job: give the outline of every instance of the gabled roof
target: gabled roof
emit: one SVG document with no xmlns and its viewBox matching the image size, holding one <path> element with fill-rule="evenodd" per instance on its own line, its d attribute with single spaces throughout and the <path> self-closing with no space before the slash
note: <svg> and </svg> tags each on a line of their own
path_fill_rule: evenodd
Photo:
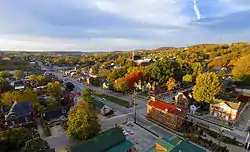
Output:
<svg viewBox="0 0 250 152">
<path fill-rule="evenodd" d="M 223 105 L 225 105 L 231 108 L 231 109 L 238 110 L 241 105 L 241 102 L 232 102 L 220 100 L 217 99 L 216 101 L 220 103 L 211 104 L 217 106 L 219 106 L 219 107 Z"/>
<path fill-rule="evenodd" d="M 160 110 L 164 111 L 168 111 L 166 112 L 180 116 L 183 116 L 185 114 L 183 110 L 179 108 L 176 108 L 174 105 L 166 103 L 167 102 L 159 101 L 150 101 L 148 104 L 153 107 Z"/>
<path fill-rule="evenodd" d="M 241 102 L 236 103 L 234 102 L 225 102 L 225 104 L 226 104 L 231 108 L 235 110 L 238 110 L 241 104 Z"/>
<path fill-rule="evenodd" d="M 14 103 L 11 107 L 7 116 L 5 119 L 6 120 L 10 119 L 14 117 L 19 117 L 23 116 L 28 115 L 33 112 L 34 112 L 34 110 L 32 106 L 32 102 L 30 101 L 22 101 L 18 102 L 14 102 Z"/>
<path fill-rule="evenodd" d="M 44 115 L 45 120 L 49 121 L 49 120 L 57 118 L 63 115 L 63 111 L 67 109 L 62 108 L 64 107 L 60 107 L 58 108 L 48 110 L 43 113 Z"/>
<path fill-rule="evenodd" d="M 121 146 L 120 148 L 124 149 L 125 145 L 126 147 L 130 146 L 129 149 L 131 146 L 131 144 L 123 142 L 127 142 L 124 135 L 123 134 L 121 129 L 116 127 L 101 133 L 95 137 L 79 144 L 72 146 L 69 148 L 69 152 L 107 152 L 120 145 Z M 118 152 L 122 152 L 121 150 L 117 151 L 118 149 L 115 150 Z M 112 152 L 114 151 L 109 151 Z M 124 145 L 121 145 L 122 144 Z"/>
</svg>

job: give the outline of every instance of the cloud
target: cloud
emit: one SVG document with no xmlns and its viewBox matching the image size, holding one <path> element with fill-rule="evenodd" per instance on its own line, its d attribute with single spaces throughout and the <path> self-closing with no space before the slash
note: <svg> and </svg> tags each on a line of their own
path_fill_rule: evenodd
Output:
<svg viewBox="0 0 250 152">
<path fill-rule="evenodd" d="M 142 46 L 145 48 L 152 48 L 156 47 L 162 43 L 158 41 L 136 40 L 130 39 L 108 38 L 104 38 L 82 39 L 69 40 L 63 39 L 56 39 L 44 37 L 36 37 L 38 38 L 20 36 L 16 35 L 15 37 L 4 36 L 0 37 L 0 46 L 5 46 L 4 50 L 15 50 L 36 51 L 106 51 L 123 50 L 136 49 L 141 47 Z"/>
<path fill-rule="evenodd" d="M 248 18 L 250 14 L 250 0 L 212 0 L 206 1 L 200 0 L 197 7 L 197 0 L 125 0 L 69 0 L 55 0 L 51 1 L 47 0 L 40 1 L 26 0 L 15 0 L 15 3 L 8 0 L 0 0 L 0 49 L 49 50 L 71 50 L 92 51 L 117 50 L 143 48 L 150 48 L 162 46 L 182 46 L 200 43 L 220 43 L 221 37 L 224 37 L 224 42 L 241 41 L 249 41 L 249 36 L 244 33 L 250 33 L 250 23 Z"/>
<path fill-rule="evenodd" d="M 99 9 L 106 12 L 119 15 L 126 18 L 138 21 L 144 23 L 154 24 L 179 26 L 188 22 L 192 19 L 182 13 L 183 9 L 185 8 L 188 1 L 184 0 L 145 0 L 125 0 L 127 1 L 121 0 L 95 0 L 91 2 L 93 3 L 93 5 Z"/>
</svg>

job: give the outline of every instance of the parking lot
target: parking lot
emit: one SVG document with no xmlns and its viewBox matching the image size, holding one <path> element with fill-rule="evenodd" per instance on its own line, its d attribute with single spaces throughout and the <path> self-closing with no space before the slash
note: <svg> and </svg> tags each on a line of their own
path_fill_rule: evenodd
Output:
<svg viewBox="0 0 250 152">
<path fill-rule="evenodd" d="M 123 129 L 123 133 L 127 136 L 125 137 L 133 143 L 134 143 L 134 146 L 138 151 L 143 152 L 144 152 L 151 148 L 156 143 L 157 137 L 156 137 L 150 133 L 136 125 L 132 124 L 132 126 L 130 126 L 126 124 L 121 126 Z"/>
<path fill-rule="evenodd" d="M 240 117 L 239 117 L 237 122 L 236 125 L 237 129 L 244 131 L 246 130 L 250 122 L 249 119 L 250 121 L 250 111 L 249 107 L 250 109 L 249 105 L 244 111 Z"/>
</svg>

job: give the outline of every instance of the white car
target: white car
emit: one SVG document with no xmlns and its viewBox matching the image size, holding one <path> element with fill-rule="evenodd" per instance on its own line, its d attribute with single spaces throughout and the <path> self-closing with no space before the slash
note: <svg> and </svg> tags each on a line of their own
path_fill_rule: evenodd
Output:
<svg viewBox="0 0 250 152">
<path fill-rule="evenodd" d="M 129 133 L 125 130 L 124 129 L 123 133 L 126 137 Z"/>
</svg>

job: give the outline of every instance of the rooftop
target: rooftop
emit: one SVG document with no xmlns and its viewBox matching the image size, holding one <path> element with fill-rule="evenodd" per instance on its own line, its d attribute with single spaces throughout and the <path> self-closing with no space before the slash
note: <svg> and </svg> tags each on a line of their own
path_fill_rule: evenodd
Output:
<svg viewBox="0 0 250 152">
<path fill-rule="evenodd" d="M 143 60 L 134 60 L 134 62 L 139 63 L 146 63 L 151 61 L 151 59 L 145 59 Z"/>
<path fill-rule="evenodd" d="M 110 129 L 101 133 L 95 137 L 79 144 L 72 146 L 69 148 L 69 152 L 111 152 L 122 152 L 127 151 L 134 145 L 128 140 L 126 140 L 124 135 L 123 134 L 121 129 L 119 128 L 114 128 Z"/>
<path fill-rule="evenodd" d="M 11 107 L 8 114 L 5 119 L 7 120 L 13 118 L 27 115 L 31 113 L 32 112 L 34 112 L 34 110 L 32 106 L 32 102 L 30 101 L 22 101 L 18 102 L 14 102 L 14 103 Z"/>
<path fill-rule="evenodd" d="M 153 107 L 163 111 L 167 111 L 169 113 L 177 115 L 182 116 L 184 115 L 184 111 L 182 109 L 178 108 L 177 109 L 174 105 L 166 103 L 167 102 L 159 101 L 150 101 L 148 104 Z"/>
<path fill-rule="evenodd" d="M 249 96 L 239 95 L 239 97 L 238 95 L 236 99 L 239 101 L 244 102 L 249 102 L 250 101 L 250 97 Z"/>
<path fill-rule="evenodd" d="M 77 96 L 81 96 L 81 93 L 79 92 L 70 92 L 69 96 L 71 97 L 69 98 L 73 98 Z"/>
<path fill-rule="evenodd" d="M 189 141 L 182 138 L 178 136 L 174 136 L 170 138 L 160 138 L 158 139 L 156 144 L 161 146 L 166 151 L 171 152 L 206 152 L 205 150 L 189 142 Z M 163 152 L 164 150 L 157 150 L 156 146 L 154 146 L 149 150 L 146 152 Z"/>
</svg>

